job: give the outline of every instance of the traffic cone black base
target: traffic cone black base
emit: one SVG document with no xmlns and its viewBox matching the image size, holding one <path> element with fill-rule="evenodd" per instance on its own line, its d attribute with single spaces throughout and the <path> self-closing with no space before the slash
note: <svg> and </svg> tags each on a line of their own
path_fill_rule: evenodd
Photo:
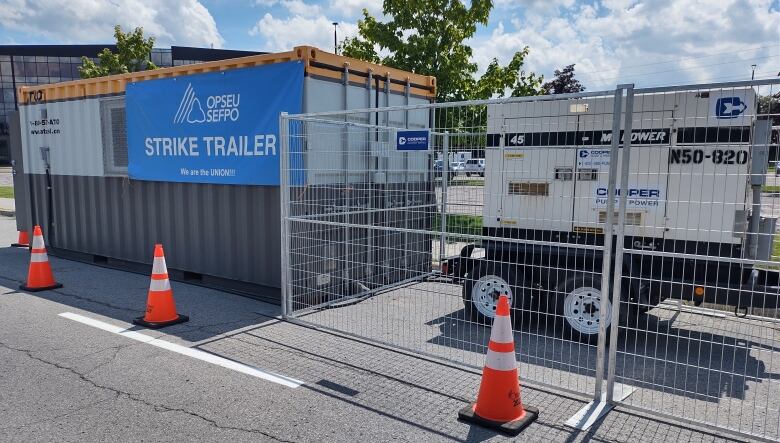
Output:
<svg viewBox="0 0 780 443">
<path fill-rule="evenodd" d="M 17 242 L 11 244 L 11 247 L 30 248 L 29 235 L 27 231 L 18 231 L 18 237 Z"/>
<path fill-rule="evenodd" d="M 523 405 L 526 414 L 520 419 L 508 422 L 498 422 L 479 417 L 474 411 L 477 403 L 472 403 L 459 411 L 458 419 L 465 422 L 476 424 L 483 427 L 496 430 L 504 434 L 512 436 L 516 436 L 524 429 L 538 418 L 539 412 L 537 408 L 527 405 Z"/>
<path fill-rule="evenodd" d="M 38 292 L 48 290 L 55 289 L 63 287 L 64 286 L 60 283 L 56 283 L 54 284 L 49 286 L 32 288 L 27 286 L 28 285 L 20 285 L 20 289 L 21 289 L 28 292 Z"/>
<path fill-rule="evenodd" d="M 164 322 L 151 322 L 145 321 L 143 316 L 134 319 L 133 323 L 137 325 L 146 327 L 152 329 L 157 329 L 181 323 L 187 322 L 189 320 L 189 316 L 178 314 L 178 316 L 176 319 Z"/>
</svg>

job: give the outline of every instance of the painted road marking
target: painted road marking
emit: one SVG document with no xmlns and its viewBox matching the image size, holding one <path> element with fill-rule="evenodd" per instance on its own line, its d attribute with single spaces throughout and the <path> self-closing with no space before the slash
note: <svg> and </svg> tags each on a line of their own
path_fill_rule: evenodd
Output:
<svg viewBox="0 0 780 443">
<path fill-rule="evenodd" d="M 67 312 L 58 314 L 60 316 L 99 329 L 116 334 L 141 342 L 213 364 L 291 388 L 297 388 L 304 384 L 303 381 L 266 371 L 227 359 L 210 353 L 180 345 L 146 335 L 139 332 L 133 331 L 74 313 Z"/>
</svg>

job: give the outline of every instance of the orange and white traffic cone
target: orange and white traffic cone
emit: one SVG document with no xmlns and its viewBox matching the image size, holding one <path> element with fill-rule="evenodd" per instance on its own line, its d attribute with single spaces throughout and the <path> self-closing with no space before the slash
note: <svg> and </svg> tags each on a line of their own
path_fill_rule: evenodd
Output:
<svg viewBox="0 0 780 443">
<path fill-rule="evenodd" d="M 29 243 L 29 235 L 28 231 L 24 230 L 20 230 L 19 232 L 18 230 L 18 240 L 16 243 L 12 243 L 11 246 L 14 247 L 22 247 L 27 248 L 30 246 Z"/>
<path fill-rule="evenodd" d="M 22 290 L 34 292 L 58 288 L 63 286 L 55 281 L 48 258 L 41 229 L 37 224 L 34 228 L 33 239 L 30 257 L 30 263 L 28 272 L 27 283 L 20 286 Z"/>
<path fill-rule="evenodd" d="M 522 404 L 515 349 L 510 316 L 509 299 L 504 295 L 500 295 L 490 339 L 477 401 L 459 411 L 459 419 L 497 430 L 510 435 L 516 435 L 538 418 L 539 410 Z"/>
<path fill-rule="evenodd" d="M 147 308 L 144 316 L 134 319 L 132 323 L 154 329 L 185 322 L 189 320 L 188 316 L 177 314 L 172 290 L 170 284 L 162 244 L 155 244 L 153 266 L 150 285 L 147 301 Z"/>
</svg>

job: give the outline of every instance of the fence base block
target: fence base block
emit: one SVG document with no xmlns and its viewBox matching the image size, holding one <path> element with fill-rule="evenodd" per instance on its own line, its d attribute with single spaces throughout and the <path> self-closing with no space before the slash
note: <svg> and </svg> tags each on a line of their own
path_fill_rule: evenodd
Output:
<svg viewBox="0 0 780 443">
<path fill-rule="evenodd" d="M 614 408 L 614 404 L 606 401 L 606 393 L 603 393 L 600 401 L 593 400 L 587 404 L 571 417 L 565 424 L 576 429 L 583 430 L 589 429 L 593 424 L 604 416 L 609 411 Z M 630 386 L 618 383 L 615 383 L 613 397 L 613 401 L 617 402 L 623 400 L 633 393 L 636 389 Z"/>
</svg>

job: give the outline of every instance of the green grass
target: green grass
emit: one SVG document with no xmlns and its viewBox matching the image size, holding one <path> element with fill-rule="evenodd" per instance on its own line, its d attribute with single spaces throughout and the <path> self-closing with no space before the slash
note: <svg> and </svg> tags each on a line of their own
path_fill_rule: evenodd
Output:
<svg viewBox="0 0 780 443">
<path fill-rule="evenodd" d="M 14 196 L 14 188 L 11 186 L 0 186 L 0 198 L 13 198 Z"/>
<path fill-rule="evenodd" d="M 482 231 L 482 216 L 475 216 L 459 214 L 447 214 L 447 227 L 446 232 L 449 234 L 455 234 L 454 236 L 448 236 L 448 242 L 465 241 L 470 241 L 465 237 L 460 237 L 456 234 L 479 235 L 481 235 Z M 436 214 L 433 221 L 433 231 L 441 231 L 441 214 Z"/>
<path fill-rule="evenodd" d="M 456 186 L 484 186 L 485 180 L 467 179 L 463 180 L 453 179 L 448 184 L 449 187 Z"/>
<path fill-rule="evenodd" d="M 767 193 L 780 193 L 780 186 L 776 185 L 764 185 L 762 188 L 762 192 Z"/>
</svg>

